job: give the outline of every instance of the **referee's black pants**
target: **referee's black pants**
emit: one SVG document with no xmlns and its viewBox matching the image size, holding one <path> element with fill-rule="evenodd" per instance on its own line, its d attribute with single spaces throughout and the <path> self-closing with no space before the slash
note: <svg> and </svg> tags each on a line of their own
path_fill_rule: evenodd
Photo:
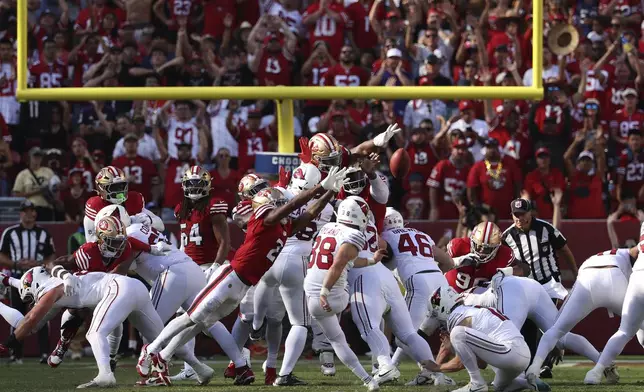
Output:
<svg viewBox="0 0 644 392">
<path fill-rule="evenodd" d="M 48 322 L 37 332 L 38 336 L 38 343 L 41 356 L 44 354 L 49 355 L 50 351 L 49 346 L 49 335 Z M 28 304 L 23 302 L 20 297 L 19 293 L 17 289 L 11 286 L 10 294 L 10 298 L 11 306 L 15 309 L 21 312 L 23 315 L 27 313 L 29 308 Z M 21 342 L 19 346 L 15 349 L 13 354 L 16 359 L 19 359 L 23 357 L 23 343 Z"/>
</svg>

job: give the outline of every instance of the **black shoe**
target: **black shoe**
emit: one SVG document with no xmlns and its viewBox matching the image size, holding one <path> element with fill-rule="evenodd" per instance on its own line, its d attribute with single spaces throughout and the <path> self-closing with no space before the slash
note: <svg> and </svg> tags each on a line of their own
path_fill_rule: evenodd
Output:
<svg viewBox="0 0 644 392">
<path fill-rule="evenodd" d="M 264 338 L 265 334 L 266 326 L 266 319 L 264 319 L 262 326 L 257 330 L 251 328 L 250 337 L 250 339 L 254 341 L 258 341 Z"/>
<path fill-rule="evenodd" d="M 46 354 L 41 354 L 40 364 L 47 364 L 48 362 L 48 355 Z"/>
<path fill-rule="evenodd" d="M 116 372 L 115 371 L 117 364 L 118 361 L 117 360 L 115 357 L 111 357 L 110 360 L 110 367 L 112 372 Z"/>
<path fill-rule="evenodd" d="M 291 373 L 290 374 L 283 376 L 278 376 L 274 383 L 272 384 L 275 386 L 302 386 L 307 385 L 307 383 L 299 379 Z"/>
<path fill-rule="evenodd" d="M 544 379 L 542 378 L 551 379 L 553 376 L 552 371 L 550 367 L 546 366 L 545 366 L 541 369 L 539 378 Z"/>
</svg>

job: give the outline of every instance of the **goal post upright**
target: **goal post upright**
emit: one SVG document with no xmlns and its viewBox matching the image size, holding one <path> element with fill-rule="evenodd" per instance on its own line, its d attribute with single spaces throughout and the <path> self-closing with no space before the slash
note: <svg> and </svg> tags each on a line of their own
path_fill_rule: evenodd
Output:
<svg viewBox="0 0 644 392">
<path fill-rule="evenodd" d="M 543 62 L 543 1 L 533 1 L 533 17 L 532 56 L 533 78 L 532 86 L 511 87 L 485 86 L 432 86 L 414 87 L 399 86 L 394 88 L 385 86 L 353 87 L 314 87 L 308 86 L 222 87 L 213 86 L 205 87 L 102 87 L 84 88 L 80 87 L 46 88 L 29 88 L 27 84 L 28 67 L 27 62 L 28 53 L 27 42 L 28 17 L 27 0 L 18 0 L 17 27 L 17 81 L 16 98 L 21 101 L 79 101 L 102 100 L 185 100 L 200 99 L 204 100 L 221 99 L 254 99 L 275 100 L 277 108 L 279 153 L 294 152 L 293 115 L 293 100 L 313 99 L 318 100 L 345 99 L 365 99 L 374 98 L 384 100 L 409 99 L 516 99 L 539 100 L 543 98 L 544 93 L 542 77 Z"/>
</svg>

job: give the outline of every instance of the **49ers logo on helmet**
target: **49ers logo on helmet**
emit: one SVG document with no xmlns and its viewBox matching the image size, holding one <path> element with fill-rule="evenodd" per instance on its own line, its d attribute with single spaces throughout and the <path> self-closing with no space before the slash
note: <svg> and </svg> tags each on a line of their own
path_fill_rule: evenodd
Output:
<svg viewBox="0 0 644 392">
<path fill-rule="evenodd" d="M 238 192 L 243 192 L 244 187 L 244 183 L 242 182 L 241 181 L 238 185 Z"/>
<path fill-rule="evenodd" d="M 109 225 L 107 221 L 105 220 L 101 220 L 98 224 L 98 229 L 101 230 L 107 230 L 109 227 Z"/>
<path fill-rule="evenodd" d="M 302 169 L 298 167 L 298 169 L 297 167 L 293 173 L 292 178 L 299 179 L 305 179 L 305 177 Z"/>
</svg>

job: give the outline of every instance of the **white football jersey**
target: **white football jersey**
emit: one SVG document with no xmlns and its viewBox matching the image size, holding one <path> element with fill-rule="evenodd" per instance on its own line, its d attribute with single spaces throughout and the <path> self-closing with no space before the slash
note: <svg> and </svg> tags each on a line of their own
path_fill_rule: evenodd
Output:
<svg viewBox="0 0 644 392">
<path fill-rule="evenodd" d="M 58 300 L 54 306 L 58 308 L 68 307 L 69 308 L 94 308 L 108 293 L 108 287 L 110 282 L 116 277 L 121 275 L 110 274 L 101 272 L 91 272 L 76 275 L 80 283 L 80 288 L 77 294 L 70 296 L 65 295 Z M 63 284 L 61 279 L 50 277 L 39 289 L 36 295 L 36 302 L 51 290 Z"/>
<path fill-rule="evenodd" d="M 282 253 L 287 249 L 295 249 L 296 253 L 306 256 L 310 255 L 314 240 L 323 226 L 330 222 L 333 216 L 333 207 L 329 204 L 327 204 L 319 215 L 315 219 L 311 221 L 307 227 L 287 239 L 284 246 Z M 290 216 L 293 220 L 297 218 L 316 200 L 311 200 L 304 206 L 293 212 Z"/>
<path fill-rule="evenodd" d="M 471 317 L 471 325 L 473 329 L 484 333 L 497 342 L 506 342 L 518 339 L 524 339 L 520 332 L 510 320 L 504 315 L 494 308 L 476 307 L 462 305 L 453 310 L 448 318 L 447 327 L 450 332 L 466 318 Z"/>
<path fill-rule="evenodd" d="M 132 263 L 131 270 L 135 270 L 142 278 L 149 282 L 154 281 L 158 276 L 161 273 L 169 267 L 173 265 L 188 262 L 194 262 L 186 253 L 179 249 L 173 248 L 169 253 L 163 256 L 156 256 L 146 252 L 140 252 Z M 128 237 L 132 238 L 147 244 L 153 245 L 159 242 L 169 242 L 163 233 L 150 226 L 138 223 L 129 226 L 126 230 Z"/>
<path fill-rule="evenodd" d="M 174 117 L 170 117 L 167 128 L 168 146 L 167 148 L 169 156 L 178 159 L 178 150 L 177 145 L 184 143 L 191 144 L 192 148 L 191 155 L 193 159 L 196 159 L 199 151 L 199 130 L 197 126 L 196 119 L 194 118 L 186 122 L 180 122 Z"/>
<path fill-rule="evenodd" d="M 579 268 L 580 272 L 585 269 L 591 267 L 597 267 L 613 265 L 619 268 L 628 280 L 634 268 L 631 264 L 629 249 L 625 248 L 626 249 L 615 249 L 599 253 L 599 254 L 592 256 L 585 261 L 583 263 Z M 640 253 L 638 257 L 638 261 L 640 260 L 642 253 Z"/>
<path fill-rule="evenodd" d="M 383 240 L 387 242 L 391 248 L 393 254 L 389 255 L 396 266 L 400 278 L 405 281 L 414 274 L 421 271 L 432 270 L 440 271 L 433 254 L 433 247 L 435 244 L 432 238 L 424 232 L 411 228 L 399 228 L 386 231 L 382 233 Z"/>
<path fill-rule="evenodd" d="M 367 241 L 363 247 L 360 251 L 358 256 L 366 259 L 373 258 L 374 254 L 378 249 L 378 240 L 379 238 L 377 229 L 375 225 L 375 220 L 373 214 L 369 210 L 369 217 L 367 225 L 364 233 Z"/>
<path fill-rule="evenodd" d="M 279 16 L 289 27 L 290 30 L 296 34 L 301 35 L 302 31 L 302 18 L 301 13 L 297 10 L 287 10 L 278 2 L 272 2 L 269 7 L 267 11 L 269 15 Z"/>
<path fill-rule="evenodd" d="M 367 241 L 364 233 L 338 223 L 333 222 L 324 225 L 316 238 L 309 259 L 309 268 L 305 279 L 304 286 L 306 294 L 311 297 L 318 297 L 326 274 L 342 244 L 349 243 L 353 245 L 358 249 L 362 249 Z M 334 285 L 331 292 L 345 290 L 347 279 L 347 270 L 351 268 L 353 264 L 351 260 L 347 265 L 341 276 Z"/>
</svg>

